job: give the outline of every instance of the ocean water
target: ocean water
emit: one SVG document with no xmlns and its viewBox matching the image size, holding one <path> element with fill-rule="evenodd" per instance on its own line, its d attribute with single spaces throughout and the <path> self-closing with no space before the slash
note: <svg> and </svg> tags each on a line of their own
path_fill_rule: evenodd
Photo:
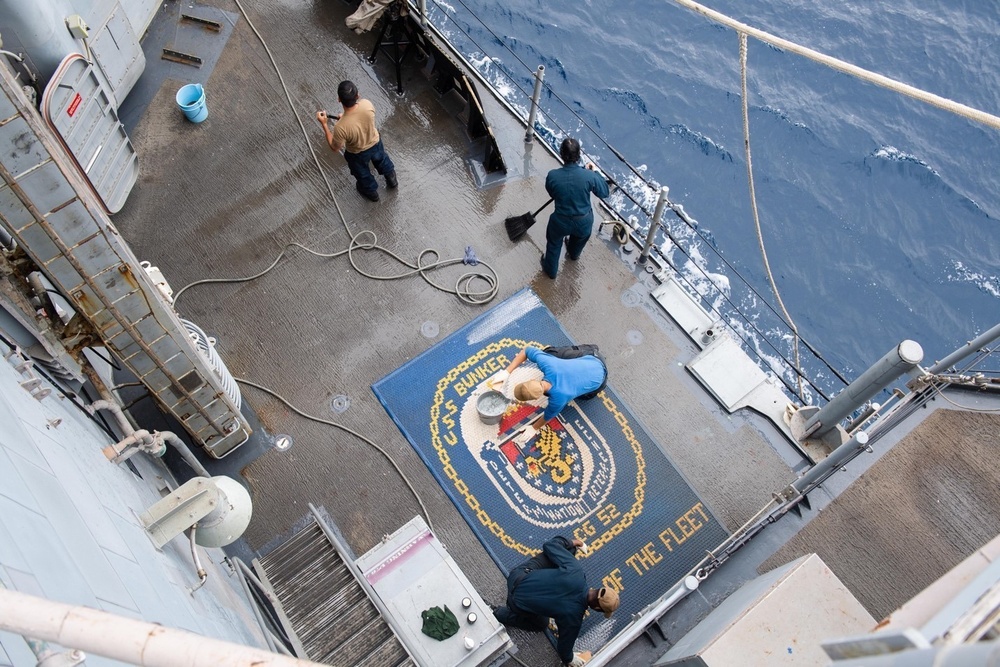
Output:
<svg viewBox="0 0 1000 667">
<path fill-rule="evenodd" d="M 928 365 L 1000 321 L 1000 132 L 749 38 L 747 51 L 750 140 L 757 203 L 767 255 L 780 294 L 799 332 L 833 368 L 851 380 L 904 338 L 920 342 Z M 787 382 L 791 377 L 780 360 L 792 358 L 791 338 L 767 279 L 751 212 L 743 132 L 738 35 L 669 0 L 611 3 L 577 0 L 528 1 L 428 0 L 429 17 L 515 106 L 526 113 L 536 65 L 546 66 L 540 128 L 554 143 L 567 133 L 580 138 L 586 152 L 629 193 L 613 197 L 617 209 L 644 227 L 661 184 L 694 224 L 669 213 L 664 219 L 683 251 L 666 241 L 663 251 L 707 300 Z M 708 6 L 755 28 L 989 113 L 1000 114 L 1000 3 L 969 0 L 712 0 Z M 822 363 L 804 357 L 803 364 L 818 389 L 833 393 L 843 385 Z"/>
</svg>

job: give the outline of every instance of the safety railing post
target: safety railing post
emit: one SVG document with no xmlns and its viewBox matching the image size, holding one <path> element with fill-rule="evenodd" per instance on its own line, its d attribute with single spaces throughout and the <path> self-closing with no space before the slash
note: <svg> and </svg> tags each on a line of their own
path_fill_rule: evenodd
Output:
<svg viewBox="0 0 1000 667">
<path fill-rule="evenodd" d="M 641 252 L 638 258 L 638 263 L 643 264 L 648 260 L 649 254 L 654 241 L 656 232 L 661 223 L 663 211 L 669 200 L 668 198 L 669 188 L 663 185 L 660 190 L 653 217 L 651 221 L 645 242 Z"/>
<path fill-rule="evenodd" d="M 544 75 L 544 65 L 539 65 L 535 74 L 535 82 L 525 136 L 525 143 L 532 143 L 534 136 L 534 127 Z"/>
<path fill-rule="evenodd" d="M 420 25 L 424 28 L 428 27 L 427 26 L 426 0 L 419 0 Z"/>
</svg>

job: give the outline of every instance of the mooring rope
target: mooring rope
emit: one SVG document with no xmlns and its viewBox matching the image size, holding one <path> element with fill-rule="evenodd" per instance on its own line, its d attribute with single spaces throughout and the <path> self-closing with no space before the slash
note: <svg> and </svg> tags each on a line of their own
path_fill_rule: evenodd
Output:
<svg viewBox="0 0 1000 667">
<path fill-rule="evenodd" d="M 679 4 L 701 14 L 709 19 L 778 48 L 807 58 L 841 72 L 910 97 L 968 119 L 1000 130 L 1000 117 L 982 111 L 901 82 L 781 38 L 767 32 L 749 26 L 691 0 L 673 0 Z"/>
<path fill-rule="evenodd" d="M 800 396 L 803 395 L 802 373 L 799 346 L 799 335 L 797 327 L 786 307 L 781 296 L 771 270 L 763 238 L 756 199 L 751 156 L 747 78 L 747 35 L 742 32 L 738 32 L 740 58 L 743 132 L 751 210 L 755 226 L 758 243 L 769 283 L 780 307 L 786 322 L 793 333 L 794 364 Z"/>
</svg>

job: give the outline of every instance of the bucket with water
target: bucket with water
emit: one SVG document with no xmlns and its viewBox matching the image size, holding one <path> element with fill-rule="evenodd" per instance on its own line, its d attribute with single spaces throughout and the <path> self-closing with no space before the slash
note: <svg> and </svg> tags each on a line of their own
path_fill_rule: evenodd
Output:
<svg viewBox="0 0 1000 667">
<path fill-rule="evenodd" d="M 195 123 L 199 123 L 205 120 L 208 114 L 205 91 L 201 84 L 187 84 L 180 88 L 176 95 L 176 101 L 178 106 L 183 112 L 188 120 Z"/>
</svg>

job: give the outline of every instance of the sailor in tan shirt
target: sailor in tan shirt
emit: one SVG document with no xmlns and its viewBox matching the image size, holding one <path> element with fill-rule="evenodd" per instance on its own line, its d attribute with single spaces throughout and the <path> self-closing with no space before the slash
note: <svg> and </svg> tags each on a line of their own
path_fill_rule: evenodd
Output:
<svg viewBox="0 0 1000 667">
<path fill-rule="evenodd" d="M 333 117 L 336 121 L 332 130 L 329 126 L 327 111 L 317 111 L 317 119 L 325 133 L 327 142 L 334 151 L 343 151 L 351 172 L 355 177 L 357 191 L 371 201 L 379 201 L 378 184 L 371 171 L 370 162 L 380 174 L 385 177 L 387 187 L 392 189 L 398 186 L 394 164 L 385 151 L 378 131 L 375 125 L 375 108 L 369 100 L 360 98 L 355 84 L 350 81 L 342 81 L 338 87 L 338 97 L 344 109 L 343 114 Z"/>
</svg>

